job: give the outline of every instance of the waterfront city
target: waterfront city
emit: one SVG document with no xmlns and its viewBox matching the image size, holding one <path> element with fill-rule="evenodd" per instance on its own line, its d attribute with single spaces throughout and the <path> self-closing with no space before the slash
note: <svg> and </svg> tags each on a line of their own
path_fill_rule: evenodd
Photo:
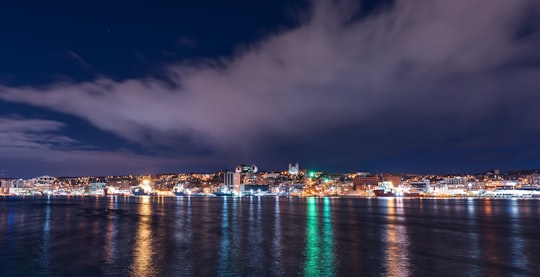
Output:
<svg viewBox="0 0 540 277">
<path fill-rule="evenodd" d="M 224 196 L 288 196 L 307 197 L 311 196 L 324 197 L 420 197 L 441 198 L 464 197 L 499 198 L 540 198 L 540 174 L 533 170 L 502 172 L 496 169 L 477 174 L 427 175 L 379 173 L 366 172 L 338 173 L 301 169 L 298 163 L 290 163 L 284 170 L 260 171 L 256 165 L 239 165 L 233 170 L 224 170 L 213 173 L 189 173 L 113 176 L 56 177 L 44 175 L 29 179 L 8 178 L 0 179 L 0 194 L 12 196 L 102 196 L 112 195 L 133 196 L 149 195 L 154 196 L 205 196 L 209 197 Z"/>
</svg>

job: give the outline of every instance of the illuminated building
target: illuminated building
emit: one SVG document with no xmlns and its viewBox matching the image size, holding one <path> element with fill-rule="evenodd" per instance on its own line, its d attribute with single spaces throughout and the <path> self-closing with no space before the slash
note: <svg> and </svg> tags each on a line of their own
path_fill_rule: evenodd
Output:
<svg viewBox="0 0 540 277">
<path fill-rule="evenodd" d="M 366 173 L 362 173 L 356 175 L 353 180 L 354 190 L 364 190 L 373 188 L 378 186 L 379 182 L 385 182 L 389 183 L 393 186 L 398 186 L 401 182 L 401 176 L 387 174 L 379 175 L 374 175 L 368 176 L 370 175 Z"/>
<path fill-rule="evenodd" d="M 258 168 L 254 163 L 250 166 L 244 165 L 238 165 L 235 170 L 232 176 L 233 190 L 237 193 L 243 193 L 245 189 L 244 184 L 256 184 L 256 175 L 254 175 L 258 172 Z"/>
<path fill-rule="evenodd" d="M 536 186 L 540 186 L 540 174 L 531 174 L 530 177 L 530 185 Z"/>
<path fill-rule="evenodd" d="M 380 178 L 377 176 L 358 175 L 354 177 L 353 182 L 353 183 L 355 190 L 365 190 L 370 189 L 377 186 L 379 182 Z"/>
<path fill-rule="evenodd" d="M 239 187 L 241 183 L 241 174 L 237 172 L 226 172 L 224 176 L 224 184 L 227 189 L 232 190 L 238 191 Z"/>
<path fill-rule="evenodd" d="M 411 182 L 410 185 L 413 188 L 417 190 L 428 194 L 431 192 L 430 181 L 428 180 L 423 180 L 425 181 L 417 182 Z"/>
<path fill-rule="evenodd" d="M 49 176 L 45 175 L 46 176 L 42 176 L 34 178 L 34 184 L 37 186 L 49 186 L 53 184 L 53 183 L 58 180 L 54 177 Z"/>
<path fill-rule="evenodd" d="M 299 172 L 299 164 L 297 161 L 293 167 L 293 164 L 291 163 L 289 163 L 288 168 L 289 175 L 294 176 L 298 176 Z"/>
</svg>

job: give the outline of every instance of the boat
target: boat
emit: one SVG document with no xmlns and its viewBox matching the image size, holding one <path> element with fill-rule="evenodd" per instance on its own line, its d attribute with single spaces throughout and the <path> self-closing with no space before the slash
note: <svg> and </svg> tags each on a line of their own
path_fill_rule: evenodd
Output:
<svg viewBox="0 0 540 277">
<path fill-rule="evenodd" d="M 135 196 L 142 196 L 152 195 L 156 194 L 152 192 L 152 188 L 151 188 L 149 180 L 143 180 L 143 182 L 137 186 L 132 187 L 131 189 L 131 193 Z"/>
<path fill-rule="evenodd" d="M 202 197 L 213 196 L 213 194 L 209 194 L 200 192 L 195 192 L 193 193 L 188 193 L 189 196 L 196 197 Z"/>
<path fill-rule="evenodd" d="M 527 186 L 522 186 L 519 190 L 523 191 L 527 191 L 530 192 L 530 196 L 533 198 L 540 198 L 540 187 L 536 186 L 529 186 L 525 185 Z"/>
<path fill-rule="evenodd" d="M 422 193 L 414 191 L 398 191 L 383 189 L 376 189 L 372 192 L 378 197 L 422 197 L 423 195 Z"/>
<path fill-rule="evenodd" d="M 394 197 L 399 196 L 399 194 L 393 187 L 391 183 L 382 181 L 378 183 L 378 185 L 377 189 L 374 189 L 373 192 L 377 197 Z"/>
<path fill-rule="evenodd" d="M 487 191 L 481 196 L 489 198 L 540 198 L 540 189 L 536 187 L 528 186 L 524 186 L 520 188 L 499 188 L 491 191 Z"/>
<path fill-rule="evenodd" d="M 423 196 L 423 194 L 419 192 L 408 191 L 410 192 L 405 192 L 403 193 L 403 197 L 419 197 Z"/>
<path fill-rule="evenodd" d="M 381 189 L 377 189 L 373 190 L 373 193 L 378 197 L 395 197 L 396 195 L 396 193 L 394 191 L 385 189 L 383 188 L 379 188 Z"/>
<path fill-rule="evenodd" d="M 173 194 L 176 196 L 185 196 L 184 185 L 183 183 L 177 183 L 173 188 Z"/>
<path fill-rule="evenodd" d="M 150 195 L 154 194 L 150 191 L 146 189 L 142 186 L 135 186 L 131 188 L 131 193 L 135 196 L 140 196 Z"/>
<path fill-rule="evenodd" d="M 426 195 L 422 192 L 416 189 L 410 189 L 399 187 L 397 189 L 387 182 L 380 182 L 378 188 L 373 190 L 374 195 L 378 197 L 421 197 Z"/>
<path fill-rule="evenodd" d="M 221 186 L 223 187 L 220 187 L 212 194 L 219 197 L 231 196 L 234 196 L 234 191 L 225 186 Z"/>
</svg>

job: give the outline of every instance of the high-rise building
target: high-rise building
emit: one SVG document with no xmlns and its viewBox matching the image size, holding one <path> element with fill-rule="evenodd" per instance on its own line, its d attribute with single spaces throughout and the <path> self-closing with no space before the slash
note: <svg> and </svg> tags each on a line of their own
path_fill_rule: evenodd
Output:
<svg viewBox="0 0 540 277">
<path fill-rule="evenodd" d="M 234 178 L 235 172 L 226 172 L 224 176 L 224 184 L 227 189 L 232 190 L 234 186 Z"/>
<path fill-rule="evenodd" d="M 410 185 L 412 188 L 416 189 L 425 193 L 430 193 L 431 191 L 430 180 L 426 179 L 427 180 L 416 182 L 411 182 Z"/>
<path fill-rule="evenodd" d="M 250 165 L 252 166 L 244 165 L 238 165 L 235 169 L 235 171 L 232 176 L 232 188 L 235 192 L 240 193 L 244 191 L 244 184 L 255 184 L 256 182 L 256 175 L 255 175 L 258 171 L 258 167 L 254 164 Z"/>
<path fill-rule="evenodd" d="M 530 180 L 530 185 L 539 186 L 540 186 L 540 174 L 534 173 L 536 174 L 531 174 L 530 176 L 531 182 Z"/>
</svg>

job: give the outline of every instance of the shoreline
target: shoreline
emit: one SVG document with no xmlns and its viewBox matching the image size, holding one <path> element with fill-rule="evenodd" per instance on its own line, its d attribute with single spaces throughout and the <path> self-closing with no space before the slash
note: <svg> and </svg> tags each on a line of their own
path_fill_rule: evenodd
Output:
<svg viewBox="0 0 540 277">
<path fill-rule="evenodd" d="M 182 196 L 164 195 L 144 195 L 140 196 L 134 195 L 51 195 L 8 195 L 2 194 L 0 197 L 1 200 L 10 199 L 59 199 L 74 198 L 72 199 L 81 198 L 120 198 L 158 198 L 177 199 L 192 198 L 221 199 L 263 198 L 267 199 L 274 198 L 330 198 L 357 199 L 383 199 L 387 200 L 391 199 L 418 200 L 434 200 L 465 199 L 470 199 L 495 200 L 499 199 L 510 200 L 540 200 L 540 197 L 497 197 L 475 196 L 437 196 L 415 197 L 398 197 L 351 195 L 307 196 L 285 195 L 277 196 L 273 195 L 267 196 L 225 196 L 203 195 Z"/>
</svg>

